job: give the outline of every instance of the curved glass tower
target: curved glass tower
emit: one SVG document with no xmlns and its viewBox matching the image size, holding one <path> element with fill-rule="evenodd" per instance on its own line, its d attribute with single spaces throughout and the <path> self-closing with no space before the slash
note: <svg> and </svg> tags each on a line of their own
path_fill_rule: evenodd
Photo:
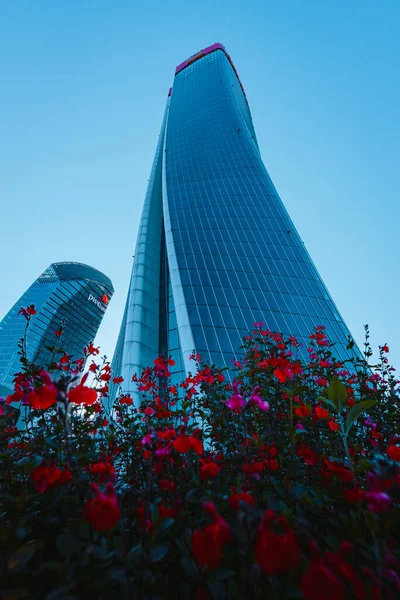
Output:
<svg viewBox="0 0 400 600">
<path fill-rule="evenodd" d="M 309 334 L 315 325 L 325 325 L 328 337 L 335 343 L 338 356 L 347 358 L 346 350 L 348 330 L 300 238 L 268 174 L 261 157 L 245 92 L 231 59 L 222 44 L 214 44 L 195 55 L 177 67 L 173 87 L 170 91 L 141 218 L 133 268 L 123 321 L 113 361 L 114 374 L 124 376 L 123 392 L 135 394 L 134 384 L 130 383 L 132 374 L 153 363 L 154 358 L 164 351 L 176 360 L 172 379 L 177 380 L 190 369 L 188 359 L 194 348 L 207 361 L 229 367 L 242 340 L 255 321 L 261 321 L 271 330 L 294 335 L 307 347 Z"/>
<path fill-rule="evenodd" d="M 21 369 L 18 353 L 18 342 L 23 337 L 26 323 L 25 319 L 19 313 L 21 307 L 25 308 L 33 304 L 37 314 L 32 318 L 27 335 L 27 351 L 29 359 L 40 366 L 44 366 L 51 362 L 53 353 L 45 346 L 59 345 L 73 359 L 79 359 L 83 354 L 83 349 L 94 339 L 114 290 L 110 279 L 98 270 L 84 264 L 71 262 L 52 263 L 25 292 L 0 323 L 0 396 L 10 394 L 13 390 L 13 375 Z M 62 320 L 64 329 L 61 340 L 57 343 L 55 332 L 59 329 Z"/>
</svg>

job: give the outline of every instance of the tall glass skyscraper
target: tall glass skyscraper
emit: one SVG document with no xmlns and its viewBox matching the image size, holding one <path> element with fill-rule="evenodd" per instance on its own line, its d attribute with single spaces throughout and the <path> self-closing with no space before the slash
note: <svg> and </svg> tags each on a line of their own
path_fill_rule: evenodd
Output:
<svg viewBox="0 0 400 600">
<path fill-rule="evenodd" d="M 58 262 L 50 265 L 28 289 L 11 309 L 0 323 L 0 396 L 4 396 L 12 392 L 14 374 L 21 369 L 18 353 L 18 343 L 24 334 L 26 320 L 19 314 L 20 308 L 34 305 L 37 314 L 32 318 L 27 335 L 27 353 L 29 359 L 40 366 L 46 366 L 52 359 L 52 352 L 45 346 L 59 346 L 76 360 L 82 356 L 84 347 L 94 340 L 96 334 L 114 290 L 110 279 L 98 270 L 84 264 L 71 262 Z M 60 322 L 63 322 L 64 330 L 59 343 L 54 333 L 60 329 Z"/>
<path fill-rule="evenodd" d="M 204 360 L 229 367 L 244 336 L 257 320 L 271 330 L 298 337 L 306 351 L 309 335 L 314 325 L 324 325 L 340 357 L 345 358 L 348 330 L 299 236 L 268 174 L 261 157 L 246 95 L 230 56 L 221 44 L 214 44 L 191 57 L 176 68 L 174 84 L 169 94 L 141 218 L 130 285 L 122 324 L 112 364 L 115 374 L 124 376 L 123 392 L 135 394 L 134 384 L 130 383 L 132 374 L 151 364 L 159 353 L 171 354 L 176 363 L 171 380 L 177 380 L 190 369 L 189 356 L 195 348 Z M 111 402 L 116 391 L 111 389 Z"/>
</svg>

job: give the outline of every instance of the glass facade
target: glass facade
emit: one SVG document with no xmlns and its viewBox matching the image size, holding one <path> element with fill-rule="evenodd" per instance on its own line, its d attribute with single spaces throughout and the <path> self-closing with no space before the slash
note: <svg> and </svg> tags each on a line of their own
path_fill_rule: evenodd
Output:
<svg viewBox="0 0 400 600">
<path fill-rule="evenodd" d="M 125 377 L 125 392 L 135 393 L 129 382 L 133 373 L 150 364 L 160 352 L 171 354 L 176 361 L 175 379 L 190 369 L 189 357 L 194 348 L 207 361 L 230 367 L 242 340 L 255 321 L 262 321 L 271 330 L 298 337 L 306 351 L 309 334 L 315 325 L 323 325 L 340 358 L 347 358 L 346 348 L 349 332 L 295 228 L 262 162 L 246 96 L 230 57 L 221 44 L 213 44 L 177 67 L 173 88 L 170 92 L 143 211 L 124 321 L 114 359 L 116 370 Z"/>
<path fill-rule="evenodd" d="M 24 334 L 26 320 L 19 313 L 20 308 L 33 304 L 37 313 L 32 318 L 27 335 L 27 353 L 30 360 L 39 365 L 46 365 L 52 361 L 52 352 L 45 347 L 56 345 L 55 331 L 59 330 L 62 321 L 64 329 L 59 345 L 69 355 L 76 359 L 82 356 L 83 348 L 93 341 L 103 317 L 114 290 L 110 279 L 96 269 L 80 263 L 63 262 L 50 265 L 19 299 L 0 323 L 0 396 L 8 394 L 12 391 L 14 374 L 20 370 L 18 351 L 18 343 Z"/>
</svg>

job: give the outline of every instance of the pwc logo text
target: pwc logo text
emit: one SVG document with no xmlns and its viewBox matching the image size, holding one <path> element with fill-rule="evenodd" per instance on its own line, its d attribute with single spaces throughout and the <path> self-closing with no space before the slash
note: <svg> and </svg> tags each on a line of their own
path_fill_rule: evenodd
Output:
<svg viewBox="0 0 400 600">
<path fill-rule="evenodd" d="M 91 294 L 90 293 L 87 300 L 93 303 L 97 306 L 103 310 L 105 310 L 105 305 L 108 304 L 108 298 L 105 294 L 103 295 L 107 297 L 107 302 L 104 301 L 102 297 L 101 300 L 95 297 Z"/>
</svg>

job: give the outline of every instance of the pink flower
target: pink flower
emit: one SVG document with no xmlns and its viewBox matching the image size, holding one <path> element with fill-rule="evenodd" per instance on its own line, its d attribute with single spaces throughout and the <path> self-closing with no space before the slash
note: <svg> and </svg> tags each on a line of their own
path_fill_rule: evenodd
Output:
<svg viewBox="0 0 400 600">
<path fill-rule="evenodd" d="M 149 433 L 148 433 L 142 438 L 141 443 L 144 445 L 149 444 L 147 445 L 151 445 L 152 441 L 152 431 L 151 429 Z"/>
<path fill-rule="evenodd" d="M 386 489 L 385 482 L 377 476 L 372 473 L 368 473 L 368 490 L 365 494 L 365 497 L 368 503 L 368 508 L 371 512 L 380 513 L 384 513 L 392 502 L 391 498 L 382 490 Z"/>
<path fill-rule="evenodd" d="M 239 394 L 237 382 L 233 382 L 233 387 L 234 393 L 226 403 L 227 405 L 231 410 L 238 411 L 243 407 L 246 403 L 245 399 Z"/>
<path fill-rule="evenodd" d="M 256 386 L 253 390 L 251 395 L 249 399 L 249 404 L 256 404 L 259 408 L 260 410 L 264 411 L 268 411 L 270 407 L 269 406 L 268 402 L 261 400 L 263 399 L 259 396 L 260 388 L 259 386 Z"/>
<path fill-rule="evenodd" d="M 365 496 L 368 503 L 368 509 L 373 512 L 377 513 L 381 513 L 385 512 L 388 507 L 391 503 L 391 499 L 386 493 L 377 491 L 366 492 Z"/>
</svg>

